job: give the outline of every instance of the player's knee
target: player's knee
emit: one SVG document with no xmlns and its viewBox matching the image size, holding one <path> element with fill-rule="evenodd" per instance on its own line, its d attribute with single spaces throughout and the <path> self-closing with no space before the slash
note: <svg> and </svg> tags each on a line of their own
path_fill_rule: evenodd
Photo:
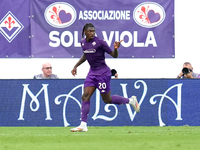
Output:
<svg viewBox="0 0 200 150">
<path fill-rule="evenodd" d="M 85 101 L 89 101 L 90 99 L 90 95 L 88 93 L 84 93 L 82 96 L 82 100 Z"/>
</svg>

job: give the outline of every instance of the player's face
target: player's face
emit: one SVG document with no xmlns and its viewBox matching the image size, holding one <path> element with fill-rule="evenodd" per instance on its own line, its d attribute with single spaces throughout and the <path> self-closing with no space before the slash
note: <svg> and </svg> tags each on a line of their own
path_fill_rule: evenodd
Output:
<svg viewBox="0 0 200 150">
<path fill-rule="evenodd" d="M 86 40 L 88 41 L 93 39 L 95 35 L 95 28 L 93 27 L 89 27 L 85 30 Z"/>
</svg>

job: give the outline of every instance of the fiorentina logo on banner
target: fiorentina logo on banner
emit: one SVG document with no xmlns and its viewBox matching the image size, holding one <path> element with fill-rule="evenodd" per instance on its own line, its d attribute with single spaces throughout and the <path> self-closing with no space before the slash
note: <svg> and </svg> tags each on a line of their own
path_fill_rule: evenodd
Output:
<svg viewBox="0 0 200 150">
<path fill-rule="evenodd" d="M 6 38 L 9 43 L 14 39 L 23 28 L 24 27 L 14 15 L 9 11 L 0 22 L 0 31 L 2 35 Z"/>
<path fill-rule="evenodd" d="M 52 26 L 58 28 L 64 28 L 69 26 L 74 23 L 74 22 L 76 19 L 76 9 L 75 11 L 74 7 L 67 3 L 61 2 L 57 2 L 59 3 L 54 3 L 47 7 L 45 11 L 44 16 L 47 22 Z"/>
<path fill-rule="evenodd" d="M 147 28 L 152 28 L 160 25 L 165 19 L 165 11 L 163 7 L 157 3 L 151 2 L 146 2 L 138 5 L 135 9 L 133 13 L 133 17 L 136 23 L 141 26 Z"/>
</svg>

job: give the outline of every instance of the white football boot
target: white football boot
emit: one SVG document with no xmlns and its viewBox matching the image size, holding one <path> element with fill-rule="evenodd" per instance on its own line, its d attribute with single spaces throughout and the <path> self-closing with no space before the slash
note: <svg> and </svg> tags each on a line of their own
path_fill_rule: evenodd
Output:
<svg viewBox="0 0 200 150">
<path fill-rule="evenodd" d="M 140 107 L 137 101 L 137 100 L 136 96 L 131 96 L 133 97 L 129 98 L 129 103 L 134 109 L 137 113 L 140 112 Z"/>
<path fill-rule="evenodd" d="M 87 124 L 88 123 L 82 122 L 81 123 L 78 127 L 74 128 L 71 129 L 71 132 L 87 132 L 88 131 Z"/>
</svg>

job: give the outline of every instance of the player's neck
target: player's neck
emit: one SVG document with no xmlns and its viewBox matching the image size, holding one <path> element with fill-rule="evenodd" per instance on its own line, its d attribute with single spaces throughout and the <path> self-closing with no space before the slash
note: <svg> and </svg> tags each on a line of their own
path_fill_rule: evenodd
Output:
<svg viewBox="0 0 200 150">
<path fill-rule="evenodd" d="M 87 38 L 86 37 L 86 41 L 89 42 L 93 40 L 94 38 L 91 39 Z"/>
</svg>

